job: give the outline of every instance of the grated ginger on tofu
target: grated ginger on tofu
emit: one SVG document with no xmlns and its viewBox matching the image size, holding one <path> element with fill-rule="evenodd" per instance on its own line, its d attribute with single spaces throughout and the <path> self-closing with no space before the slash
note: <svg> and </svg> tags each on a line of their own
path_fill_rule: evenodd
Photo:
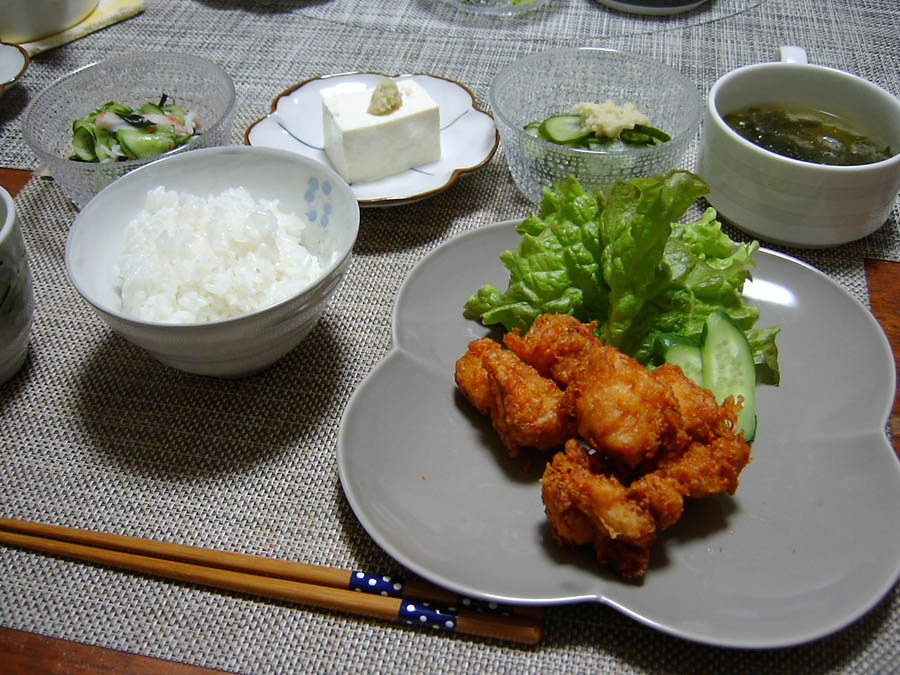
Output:
<svg viewBox="0 0 900 675">
<path fill-rule="evenodd" d="M 402 104 L 402 96 L 396 82 L 391 78 L 385 77 L 379 83 L 374 90 L 368 107 L 367 112 L 374 115 L 386 115 L 400 108 Z"/>
<path fill-rule="evenodd" d="M 590 130 L 597 136 L 615 138 L 623 129 L 633 129 L 636 124 L 649 125 L 649 118 L 645 114 L 639 111 L 633 103 L 627 102 L 622 106 L 617 105 L 610 99 L 600 104 L 583 102 L 574 105 L 574 111 L 581 115 L 581 125 Z"/>
</svg>

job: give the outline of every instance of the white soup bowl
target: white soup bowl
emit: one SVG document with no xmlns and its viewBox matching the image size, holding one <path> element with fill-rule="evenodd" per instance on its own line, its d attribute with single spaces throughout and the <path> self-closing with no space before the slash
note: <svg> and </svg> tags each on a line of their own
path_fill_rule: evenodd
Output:
<svg viewBox="0 0 900 675">
<path fill-rule="evenodd" d="M 871 82 L 840 70 L 806 63 L 803 50 L 782 48 L 785 60 L 741 67 L 721 77 L 709 91 L 697 168 L 698 172 L 711 186 L 707 199 L 727 220 L 750 234 L 770 242 L 805 248 L 819 248 L 843 244 L 871 234 L 885 223 L 900 191 L 900 153 L 876 163 L 852 166 L 839 166 L 810 163 L 782 156 L 758 146 L 742 137 L 723 120 L 725 115 L 753 105 L 807 106 L 852 120 L 896 152 L 900 151 L 900 100 Z"/>
</svg>

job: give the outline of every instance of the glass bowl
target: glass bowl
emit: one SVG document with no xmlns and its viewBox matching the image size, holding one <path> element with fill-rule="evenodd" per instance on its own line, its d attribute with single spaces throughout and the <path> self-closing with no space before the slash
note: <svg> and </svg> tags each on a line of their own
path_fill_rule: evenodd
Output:
<svg viewBox="0 0 900 675">
<path fill-rule="evenodd" d="M 546 4 L 550 0 L 444 0 L 446 3 L 466 11 L 484 15 L 513 16 L 532 11 Z"/>
<path fill-rule="evenodd" d="M 158 101 L 163 93 L 187 111 L 193 111 L 199 123 L 198 131 L 186 144 L 164 154 L 176 154 L 199 148 L 226 144 L 230 142 L 235 106 L 235 91 L 232 79 L 220 66 L 204 58 L 167 52 L 145 52 L 138 54 L 115 58 L 84 67 L 61 78 L 42 91 L 29 105 L 24 114 L 22 130 L 24 138 L 42 166 L 46 168 L 71 200 L 81 209 L 101 189 L 126 173 L 160 157 L 109 163 L 93 163 L 71 160 L 72 123 L 108 101 L 116 101 L 130 107 L 140 107 L 143 103 Z"/>
<path fill-rule="evenodd" d="M 598 189 L 621 179 L 660 174 L 680 167 L 684 153 L 698 132 L 703 109 L 703 100 L 695 84 L 680 72 L 660 62 L 640 55 L 605 48 L 562 48 L 530 55 L 507 65 L 491 83 L 489 101 L 501 138 L 501 145 L 516 185 L 527 198 L 536 204 L 541 200 L 543 189 L 574 174 L 585 189 Z M 623 150 L 593 151 L 559 145 L 528 134 L 523 126 L 556 114 L 571 113 L 574 105 L 580 102 L 602 103 L 609 98 L 619 105 L 630 102 L 649 117 L 649 123 L 669 134 L 672 140 L 653 146 L 630 146 Z"/>
</svg>

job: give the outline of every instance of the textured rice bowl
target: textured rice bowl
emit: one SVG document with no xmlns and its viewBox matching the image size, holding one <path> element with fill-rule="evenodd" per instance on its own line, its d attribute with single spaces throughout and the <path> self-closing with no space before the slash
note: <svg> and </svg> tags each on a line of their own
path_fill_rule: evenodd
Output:
<svg viewBox="0 0 900 675">
<path fill-rule="evenodd" d="M 113 330 L 166 364 L 186 372 L 227 377 L 243 376 L 262 370 L 298 345 L 314 327 L 348 267 L 359 224 L 359 206 L 347 183 L 328 167 L 292 152 L 244 145 L 197 150 L 160 159 L 113 182 L 86 205 L 70 228 L 66 249 L 66 271 L 74 287 Z"/>
</svg>

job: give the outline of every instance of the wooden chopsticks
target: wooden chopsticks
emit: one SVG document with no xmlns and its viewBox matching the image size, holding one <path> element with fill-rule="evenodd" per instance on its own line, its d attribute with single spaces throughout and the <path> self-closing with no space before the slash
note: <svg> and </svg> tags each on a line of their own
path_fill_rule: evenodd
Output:
<svg viewBox="0 0 900 675">
<path fill-rule="evenodd" d="M 405 581 L 366 573 L 189 546 L 0 517 L 0 544 L 23 548 L 186 582 L 410 625 L 535 645 L 542 636 L 542 610 L 538 607 L 512 607 L 462 598 L 444 589 L 420 580 Z"/>
</svg>

